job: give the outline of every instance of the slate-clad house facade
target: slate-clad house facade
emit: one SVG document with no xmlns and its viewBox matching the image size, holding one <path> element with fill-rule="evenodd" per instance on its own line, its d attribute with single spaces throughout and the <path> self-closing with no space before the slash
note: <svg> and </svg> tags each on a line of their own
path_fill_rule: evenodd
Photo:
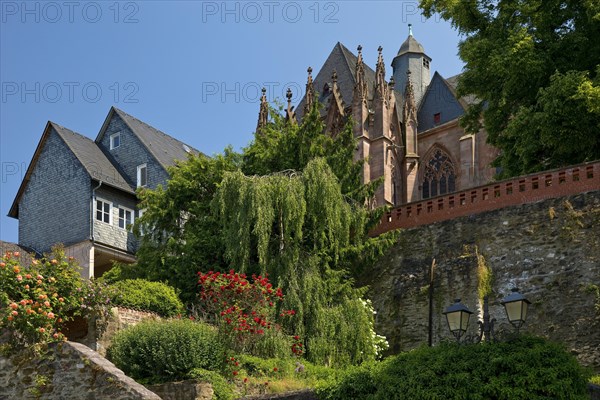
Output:
<svg viewBox="0 0 600 400">
<path fill-rule="evenodd" d="M 112 106 L 95 141 L 54 123 L 48 122 L 8 215 L 19 220 L 19 244 L 39 254 L 47 252 L 57 243 L 63 243 L 68 254 L 77 258 L 82 266 L 84 277 L 99 276 L 111 267 L 112 261 L 133 262 L 138 243 L 131 230 L 131 225 L 140 214 L 136 192 L 139 187 L 155 188 L 159 184 L 165 185 L 168 178 L 167 167 L 174 165 L 177 160 L 185 160 L 189 154 L 198 154 L 198 151 Z"/>
</svg>

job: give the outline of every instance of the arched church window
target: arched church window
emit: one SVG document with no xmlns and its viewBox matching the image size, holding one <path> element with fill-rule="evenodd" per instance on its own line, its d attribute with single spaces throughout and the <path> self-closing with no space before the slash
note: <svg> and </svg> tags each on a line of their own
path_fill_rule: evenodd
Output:
<svg viewBox="0 0 600 400">
<path fill-rule="evenodd" d="M 422 198 L 424 199 L 452 192 L 456 190 L 456 175 L 454 166 L 450 158 L 445 152 L 440 149 L 436 149 L 424 166 L 425 170 L 423 175 L 422 190 Z"/>
</svg>

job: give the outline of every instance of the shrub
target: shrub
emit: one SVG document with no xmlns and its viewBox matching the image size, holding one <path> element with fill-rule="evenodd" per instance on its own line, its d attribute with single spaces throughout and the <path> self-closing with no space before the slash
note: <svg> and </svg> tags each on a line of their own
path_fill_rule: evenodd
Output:
<svg viewBox="0 0 600 400">
<path fill-rule="evenodd" d="M 285 359 L 276 359 L 274 358 L 268 359 L 247 355 L 241 355 L 239 358 L 240 366 L 249 376 L 261 378 L 265 377 L 268 378 L 274 378 L 293 377 L 296 366 L 295 364 L 296 360 L 291 358 Z"/>
<path fill-rule="evenodd" d="M 148 311 L 152 311 L 166 317 L 171 317 L 180 314 L 184 311 L 184 306 L 172 286 L 159 282 L 153 282 L 141 279 L 127 279 L 111 284 L 109 287 L 113 289 L 115 293 L 113 300 L 113 304 Z"/>
<path fill-rule="evenodd" d="M 284 297 L 281 289 L 273 286 L 266 277 L 252 275 L 252 280 L 247 279 L 247 275 L 236 273 L 232 270 L 227 273 L 214 272 L 198 273 L 200 290 L 197 303 L 197 309 L 200 317 L 216 324 L 227 347 L 237 353 L 249 353 L 254 355 L 267 357 L 282 356 L 286 349 L 289 355 L 291 350 L 299 357 L 302 353 L 301 348 L 292 348 L 292 336 L 286 335 L 282 330 L 281 326 L 275 323 L 278 303 L 282 302 Z M 279 309 L 281 318 L 294 318 L 295 310 L 287 310 Z"/>
<path fill-rule="evenodd" d="M 214 392 L 214 398 L 217 400 L 233 400 L 235 397 L 234 392 L 232 388 L 227 381 L 223 376 L 216 372 L 200 368 L 196 368 L 191 370 L 188 374 L 188 378 L 209 383 L 212 385 Z"/>
<path fill-rule="evenodd" d="M 80 275 L 78 266 L 72 257 L 66 258 L 62 247 L 55 247 L 52 253 L 42 260 L 33 259 L 29 267 L 20 266 L 20 252 L 7 252 L 0 259 L 0 328 L 6 328 L 10 334 L 10 340 L 13 345 L 26 346 L 37 343 L 44 343 L 66 339 L 61 332 L 66 322 L 79 315 L 83 316 L 103 314 L 108 308 L 110 299 L 95 282 L 84 281 Z"/>
<path fill-rule="evenodd" d="M 434 348 L 423 347 L 413 351 L 389 358 L 383 362 L 375 365 L 350 369 L 340 378 L 318 389 L 319 397 L 323 399 L 414 399 L 528 399 L 587 399 L 586 373 L 573 357 L 560 346 L 540 338 L 521 337 L 509 342 L 458 346 L 454 344 L 442 344 Z"/>
<path fill-rule="evenodd" d="M 107 357 L 128 375 L 136 379 L 143 379 L 149 382 L 161 382 L 184 378 L 193 368 L 201 368 L 209 370 L 220 370 L 223 366 L 225 350 L 220 343 L 216 329 L 209 325 L 189 320 L 168 320 L 164 321 L 148 321 L 140 323 L 117 333 L 107 351 Z"/>
</svg>

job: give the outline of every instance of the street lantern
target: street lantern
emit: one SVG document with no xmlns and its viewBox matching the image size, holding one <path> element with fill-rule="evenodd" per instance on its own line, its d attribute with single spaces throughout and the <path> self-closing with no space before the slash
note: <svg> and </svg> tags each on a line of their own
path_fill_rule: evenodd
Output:
<svg viewBox="0 0 600 400">
<path fill-rule="evenodd" d="M 461 299 L 456 299 L 454 304 L 448 307 L 443 313 L 446 317 L 450 331 L 453 333 L 459 343 L 462 335 L 466 332 L 470 316 L 472 313 L 465 305 L 461 303 Z"/>
<path fill-rule="evenodd" d="M 527 316 L 527 312 L 528 306 L 531 302 L 525 298 L 522 294 L 518 292 L 518 288 L 513 288 L 512 293 L 505 297 L 501 302 L 502 305 L 504 305 L 509 322 L 513 325 L 518 333 L 519 329 L 525 322 Z"/>
</svg>

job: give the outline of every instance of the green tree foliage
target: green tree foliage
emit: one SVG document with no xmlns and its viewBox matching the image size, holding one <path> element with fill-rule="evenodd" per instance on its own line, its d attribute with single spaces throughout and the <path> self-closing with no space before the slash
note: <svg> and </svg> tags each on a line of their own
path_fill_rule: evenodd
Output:
<svg viewBox="0 0 600 400">
<path fill-rule="evenodd" d="M 466 65 L 458 86 L 459 95 L 475 95 L 480 102 L 469 109 L 462 122 L 472 132 L 479 131 L 482 115 L 483 124 L 489 135 L 489 142 L 502 151 L 495 163 L 503 168 L 502 176 L 507 177 L 600 158 L 600 40 L 600 2 L 593 0 L 480 0 L 468 1 L 446 0 L 421 0 L 420 4 L 426 17 L 438 13 L 466 36 L 459 46 L 459 54 Z"/>
<path fill-rule="evenodd" d="M 167 282 L 179 290 L 184 301 L 192 301 L 195 295 L 195 275 L 197 271 L 206 269 L 223 270 L 226 266 L 223 256 L 223 247 L 220 238 L 219 224 L 211 210 L 210 205 L 218 184 L 222 180 L 224 172 L 237 170 L 240 156 L 228 148 L 223 154 L 210 158 L 203 155 L 192 156 L 185 162 L 180 163 L 169 169 L 170 177 L 166 188 L 159 187 L 155 190 L 145 190 L 138 193 L 141 200 L 139 208 L 144 210 L 143 216 L 136 222 L 136 230 L 142 243 L 138 252 L 138 264 L 133 272 L 125 266 L 120 266 L 121 275 L 128 278 L 143 277 L 151 280 Z"/>
<path fill-rule="evenodd" d="M 322 364 L 356 363 L 374 358 L 381 340 L 374 335 L 372 310 L 360 299 L 365 291 L 354 289 L 353 276 L 367 267 L 394 241 L 394 233 L 369 239 L 368 231 L 380 218 L 382 210 L 367 210 L 364 206 L 380 182 L 364 185 L 360 183 L 361 164 L 353 161 L 355 146 L 351 123 L 333 137 L 325 132 L 316 103 L 299 125 L 292 124 L 273 111 L 268 125 L 260 130 L 241 156 L 229 151 L 215 158 L 195 157 L 170 170 L 172 177 L 166 189 L 141 192 L 143 215 L 136 229 L 143 232 L 137 272 L 152 280 L 167 281 L 180 290 L 182 299 L 191 301 L 195 293 L 196 271 L 226 271 L 233 268 L 240 272 L 268 274 L 274 284 L 282 288 L 287 295 L 281 309 L 298 311 L 301 324 L 280 321 L 286 331 L 301 335 L 309 359 Z M 122 265 L 120 276 L 133 277 Z"/>
<path fill-rule="evenodd" d="M 305 338 L 306 357 L 313 362 L 337 365 L 362 362 L 376 357 L 376 348 L 372 330 L 372 314 L 361 298 L 364 292 L 353 287 L 352 277 L 343 267 L 349 265 L 346 248 L 359 246 L 367 240 L 366 224 L 368 211 L 360 204 L 347 201 L 341 191 L 340 183 L 325 160 L 320 157 L 310 160 L 302 173 L 281 173 L 259 177 L 245 175 L 239 171 L 226 174 L 214 200 L 221 220 L 226 258 L 243 271 L 267 274 L 287 294 L 280 308 L 295 310 L 300 323 L 287 328 Z"/>
<path fill-rule="evenodd" d="M 356 144 L 353 134 L 353 123 L 350 119 L 341 131 L 334 136 L 329 133 L 324 133 L 325 128 L 319 111 L 322 106 L 317 101 L 302 120 L 300 125 L 287 123 L 281 115 L 271 108 L 272 119 L 261 131 L 256 134 L 253 142 L 244 150 L 242 171 L 247 175 L 264 175 L 287 170 L 302 171 L 309 161 L 317 157 L 325 158 L 341 184 L 342 193 L 351 196 L 358 201 L 363 201 L 372 195 L 380 180 L 365 186 L 360 183 L 360 173 L 362 169 L 362 161 L 356 162 L 353 159 Z"/>
<path fill-rule="evenodd" d="M 586 382 L 589 375 L 563 347 L 540 338 L 521 337 L 509 342 L 459 346 L 454 343 L 445 343 L 432 348 L 424 347 L 389 358 L 382 362 L 349 369 L 343 377 L 336 379 L 318 390 L 319 398 L 324 400 L 367 399 L 379 400 L 410 399 L 446 400 L 455 399 L 509 399 L 513 400 L 554 399 L 589 399 Z"/>
</svg>

